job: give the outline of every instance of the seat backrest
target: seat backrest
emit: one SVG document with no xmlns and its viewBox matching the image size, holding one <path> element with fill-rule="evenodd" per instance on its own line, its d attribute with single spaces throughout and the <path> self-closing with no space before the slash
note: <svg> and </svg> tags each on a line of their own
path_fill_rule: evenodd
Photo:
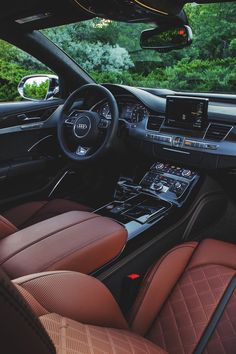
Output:
<svg viewBox="0 0 236 354">
<path fill-rule="evenodd" d="M 0 348 L 0 352 L 7 354 L 55 354 L 56 352 L 55 348 L 52 342 L 44 328 L 40 322 L 33 313 L 20 294 L 2 270 L 0 268 Z"/>
</svg>

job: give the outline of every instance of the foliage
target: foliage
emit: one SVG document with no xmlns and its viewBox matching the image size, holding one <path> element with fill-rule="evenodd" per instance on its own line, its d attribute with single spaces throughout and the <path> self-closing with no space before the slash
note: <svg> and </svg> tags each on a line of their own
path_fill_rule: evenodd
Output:
<svg viewBox="0 0 236 354">
<path fill-rule="evenodd" d="M 202 5 L 188 4 L 185 7 L 194 36 L 193 44 L 185 49 L 168 53 L 160 53 L 153 51 L 140 49 L 139 40 L 141 31 L 155 25 L 139 23 L 125 23 L 96 19 L 49 29 L 43 31 L 51 40 L 63 49 L 85 69 L 99 82 L 109 82 L 144 87 L 169 88 L 177 90 L 227 92 L 236 92 L 236 2 L 230 3 L 219 3 Z M 43 64 L 4 41 L 0 41 L 0 101 L 7 100 L 19 100 L 16 87 L 22 77 L 33 73 L 48 73 L 49 71 Z"/>
<path fill-rule="evenodd" d="M 24 86 L 24 96 L 30 98 L 38 100 L 44 100 L 48 92 L 48 82 L 47 80 L 43 82 L 42 81 L 39 85 L 37 82 L 29 83 L 26 82 Z"/>
<path fill-rule="evenodd" d="M 88 71 L 96 70 L 103 71 L 117 71 L 126 70 L 134 66 L 127 49 L 121 47 L 116 43 L 111 40 L 112 36 L 102 35 L 103 32 L 101 27 L 95 27 L 102 21 L 97 19 L 96 19 L 91 21 L 83 22 L 80 24 L 75 24 L 63 26 L 59 28 L 46 30 L 45 33 L 51 40 L 62 48 L 68 54 L 84 67 L 84 69 Z"/>
<path fill-rule="evenodd" d="M 21 67 L 3 60 L 0 60 L 0 69 L 1 67 L 0 76 L 0 101 L 8 101 L 17 100 L 20 98 L 17 91 L 17 87 L 22 77 L 26 76 L 29 72 L 25 69 Z"/>
<path fill-rule="evenodd" d="M 228 58 L 226 59 L 209 60 L 203 61 L 198 59 L 190 61 L 183 59 L 173 66 L 164 68 L 157 68 L 147 75 L 139 74 L 132 74 L 128 71 L 120 73 L 113 73 L 105 72 L 107 73 L 93 72 L 92 74 L 97 81 L 123 84 L 130 85 L 135 85 L 141 87 L 151 87 L 155 88 L 159 86 L 174 90 L 177 86 L 180 91 L 192 91 L 194 90 L 200 92 L 224 92 L 226 87 L 228 92 L 235 92 L 236 88 L 236 73 L 235 69 L 236 65 L 236 58 Z"/>
</svg>

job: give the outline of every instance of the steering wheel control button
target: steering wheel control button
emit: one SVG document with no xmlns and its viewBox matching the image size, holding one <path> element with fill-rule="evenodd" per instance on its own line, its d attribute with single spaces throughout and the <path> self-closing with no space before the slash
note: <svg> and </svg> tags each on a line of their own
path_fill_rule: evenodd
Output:
<svg viewBox="0 0 236 354">
<path fill-rule="evenodd" d="M 75 123 L 73 128 L 75 136 L 80 139 L 83 138 L 88 135 L 89 132 L 91 128 L 91 121 L 89 117 L 85 115 L 81 115 L 83 116 L 78 117 Z"/>
<path fill-rule="evenodd" d="M 103 129 L 107 129 L 110 123 L 111 122 L 106 119 L 102 118 L 99 123 L 98 126 L 99 128 Z"/>
</svg>

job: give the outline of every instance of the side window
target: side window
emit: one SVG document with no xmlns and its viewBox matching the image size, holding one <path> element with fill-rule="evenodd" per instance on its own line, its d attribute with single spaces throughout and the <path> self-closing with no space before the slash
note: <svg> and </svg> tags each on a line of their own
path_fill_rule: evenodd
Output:
<svg viewBox="0 0 236 354">
<path fill-rule="evenodd" d="M 59 92 L 59 85 L 57 76 L 43 64 L 33 57 L 14 46 L 0 39 L 0 102 L 10 102 L 28 99 L 35 100 L 40 100 L 51 99 L 58 96 Z"/>
</svg>

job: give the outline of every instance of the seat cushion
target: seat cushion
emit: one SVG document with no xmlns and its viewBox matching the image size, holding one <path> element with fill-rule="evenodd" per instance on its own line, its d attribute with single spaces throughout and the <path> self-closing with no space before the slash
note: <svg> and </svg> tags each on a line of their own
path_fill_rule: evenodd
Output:
<svg viewBox="0 0 236 354">
<path fill-rule="evenodd" d="M 206 240 L 199 244 L 189 243 L 176 247 L 165 255 L 154 267 L 145 280 L 142 290 L 131 315 L 130 322 L 133 329 L 161 347 L 169 353 L 177 354 L 188 353 L 193 353 L 197 347 L 209 324 L 214 316 L 219 304 L 236 273 L 236 246 L 215 240 Z M 234 353 L 236 341 L 236 305 L 235 295 L 232 294 L 231 300 L 224 310 L 228 315 L 224 314 L 221 320 L 216 327 L 215 332 L 206 345 L 206 353 Z M 229 351 L 225 350 L 231 348 L 229 343 L 234 344 Z M 216 345 L 221 342 L 221 349 Z M 229 308 L 234 309 L 230 314 Z M 166 277 L 167 272 L 172 275 Z M 181 267 L 184 268 L 181 275 Z"/>
<path fill-rule="evenodd" d="M 48 201 L 38 201 L 26 203 L 13 208 L 3 213 L 3 216 L 19 229 L 22 229 L 42 221 L 61 214 L 72 211 L 91 211 L 91 208 L 75 202 L 69 200 L 61 199 L 56 199 Z"/>
<path fill-rule="evenodd" d="M 127 354 L 131 353 L 136 354 L 164 354 L 166 352 L 154 344 L 142 337 L 130 331 L 128 326 L 115 300 L 109 291 L 101 282 L 94 278 L 89 276 L 73 272 L 50 272 L 31 275 L 17 279 L 14 282 L 18 290 L 40 321 L 43 326 L 46 330 L 55 346 L 57 354 Z"/>
<path fill-rule="evenodd" d="M 25 299 L 38 317 L 46 313 L 56 313 L 79 322 L 94 325 L 106 327 L 111 327 L 119 329 L 129 329 L 128 325 L 118 305 L 110 292 L 105 285 L 95 278 L 84 274 L 68 271 L 56 271 L 33 274 L 19 278 L 13 281 Z"/>
<path fill-rule="evenodd" d="M 48 314 L 39 317 L 40 320 L 53 342 L 55 346 L 57 354 L 117 354 L 164 354 L 166 352 L 151 342 L 131 332 L 123 330 L 95 326 L 83 324 L 69 319 L 56 314 Z"/>
</svg>

